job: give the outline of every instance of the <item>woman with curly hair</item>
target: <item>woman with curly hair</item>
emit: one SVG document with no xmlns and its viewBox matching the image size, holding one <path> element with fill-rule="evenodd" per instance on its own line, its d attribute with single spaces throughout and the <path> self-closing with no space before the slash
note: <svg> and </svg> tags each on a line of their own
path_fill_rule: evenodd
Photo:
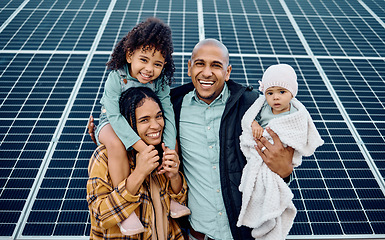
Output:
<svg viewBox="0 0 385 240">
<path fill-rule="evenodd" d="M 162 104 L 164 110 L 165 126 L 163 140 L 167 148 L 175 149 L 176 143 L 176 130 L 174 116 L 169 94 L 175 68 L 172 56 L 173 49 L 171 33 L 170 27 L 157 18 L 148 18 L 147 20 L 138 24 L 124 37 L 120 41 L 116 46 L 107 65 L 111 70 L 105 83 L 104 92 L 101 101 L 102 107 L 98 126 L 96 130 L 96 138 L 98 145 L 103 144 L 107 148 L 108 156 L 108 169 L 114 188 L 118 187 L 120 183 L 126 179 L 130 172 L 127 150 L 134 148 L 140 155 L 148 146 L 135 132 L 119 111 L 119 100 L 121 93 L 130 88 L 135 87 L 147 87 L 153 90 L 159 98 Z M 134 212 L 129 217 L 118 224 L 123 234 L 128 235 L 133 235 L 144 231 L 144 227 Z M 172 201 L 171 206 L 171 217 L 176 218 L 190 214 L 190 210 L 184 206 Z M 155 138 L 159 136 L 154 135 L 149 137 Z"/>
<path fill-rule="evenodd" d="M 164 123 L 163 110 L 160 100 L 152 90 L 146 87 L 132 87 L 122 93 L 119 104 L 121 113 L 132 128 L 141 138 L 148 145 L 145 150 L 139 153 L 133 149 L 126 151 L 129 160 L 130 174 L 117 187 L 113 187 L 108 168 L 110 164 L 110 153 L 102 143 L 91 156 L 88 168 L 89 178 L 87 182 L 87 199 L 90 212 L 91 227 L 90 240 L 123 240 L 136 239 L 149 240 L 153 239 L 162 240 L 184 240 L 180 226 L 175 219 L 169 217 L 171 201 L 177 201 L 182 204 L 186 204 L 187 194 L 187 183 L 183 175 L 179 170 L 180 160 L 176 151 L 168 148 L 162 142 Z M 132 214 L 136 213 L 145 228 L 143 233 L 130 236 L 123 235 L 117 224 Z M 163 164 L 159 164 L 160 158 L 163 158 Z"/>
</svg>

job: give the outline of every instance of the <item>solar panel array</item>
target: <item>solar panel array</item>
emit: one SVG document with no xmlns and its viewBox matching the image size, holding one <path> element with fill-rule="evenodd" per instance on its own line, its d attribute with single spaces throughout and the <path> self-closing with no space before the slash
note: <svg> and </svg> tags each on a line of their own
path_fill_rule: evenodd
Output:
<svg viewBox="0 0 385 240">
<path fill-rule="evenodd" d="M 313 156 L 305 158 L 301 166 L 294 171 L 291 186 L 298 213 L 288 239 L 314 239 L 385 238 L 385 106 L 385 2 L 381 0 L 209 0 L 205 1 L 125 0 L 104 1 L 100 0 L 2 0 L 0 6 L 0 239 L 88 239 L 90 228 L 86 196 L 87 165 L 95 146 L 85 129 L 89 115 L 98 117 L 100 109 L 99 102 L 108 72 L 105 67 L 114 46 L 134 25 L 150 16 L 158 16 L 172 27 L 175 52 L 176 80 L 173 86 L 189 82 L 186 66 L 193 46 L 202 38 L 217 38 L 229 48 L 233 69 L 231 78 L 240 83 L 256 86 L 265 68 L 276 63 L 287 63 L 293 66 L 298 74 L 299 90 L 298 99 L 307 107 L 325 143 Z"/>
</svg>

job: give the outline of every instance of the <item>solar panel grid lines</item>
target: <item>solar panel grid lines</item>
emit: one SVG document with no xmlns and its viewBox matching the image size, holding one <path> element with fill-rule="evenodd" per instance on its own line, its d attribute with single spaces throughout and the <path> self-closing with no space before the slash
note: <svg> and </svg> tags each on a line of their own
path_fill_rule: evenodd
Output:
<svg viewBox="0 0 385 240">
<path fill-rule="evenodd" d="M 282 62 L 292 65 L 298 74 L 299 90 L 298 98 L 308 109 L 325 142 L 313 156 L 304 159 L 303 164 L 293 172 L 295 177 L 291 185 L 295 196 L 294 201 L 299 211 L 288 239 L 383 239 L 385 226 L 384 191 L 381 187 L 385 177 L 384 150 L 384 78 L 384 2 L 379 0 L 337 1 L 252 1 L 203 1 L 201 9 L 195 1 L 129 1 L 117 0 L 111 12 L 107 14 L 109 3 L 104 1 L 75 1 L 59 0 L 54 2 L 35 0 L 28 1 L 27 7 L 17 9 L 21 0 L 0 3 L 1 37 L 9 46 L 0 50 L 1 105 L 0 150 L 0 232 L 6 240 L 12 235 L 22 239 L 88 239 L 89 217 L 84 195 L 88 160 L 95 147 L 84 128 L 90 113 L 97 118 L 100 111 L 99 101 L 108 72 L 105 65 L 116 42 L 140 20 L 148 16 L 158 16 L 171 26 L 173 33 L 176 71 L 174 87 L 189 81 L 185 67 L 193 47 L 200 38 L 198 32 L 204 30 L 205 36 L 224 40 L 230 51 L 230 61 L 233 66 L 232 79 L 243 84 L 247 82 L 255 87 L 263 72 L 269 65 Z M 33 191 L 31 185 L 36 191 L 28 210 L 24 212 L 26 195 Z M 54 142 L 56 147 L 48 147 L 50 157 L 44 157 L 44 150 Z M 343 118 L 339 108 L 344 110 L 349 121 Z M 82 79 L 72 92 L 76 79 Z M 92 44 L 95 38 L 100 38 L 97 44 Z M 327 84 L 334 91 L 331 96 Z M 31 60 L 29 69 L 24 67 Z M 60 117 L 66 112 L 65 121 Z M 68 15 L 68 21 L 61 21 Z M 101 24 L 107 24 L 102 31 Z M 50 39 L 57 39 L 48 45 Z"/>
</svg>

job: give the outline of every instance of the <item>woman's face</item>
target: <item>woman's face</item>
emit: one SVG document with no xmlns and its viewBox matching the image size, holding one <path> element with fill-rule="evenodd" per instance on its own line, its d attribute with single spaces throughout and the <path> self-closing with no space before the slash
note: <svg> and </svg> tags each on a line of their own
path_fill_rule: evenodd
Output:
<svg viewBox="0 0 385 240">
<path fill-rule="evenodd" d="M 137 129 L 139 137 L 145 142 L 150 145 L 156 145 L 161 143 L 163 130 L 164 126 L 164 121 L 163 114 L 158 104 L 154 100 L 149 98 L 145 98 L 143 104 L 135 109 L 136 121 L 137 125 Z"/>
</svg>

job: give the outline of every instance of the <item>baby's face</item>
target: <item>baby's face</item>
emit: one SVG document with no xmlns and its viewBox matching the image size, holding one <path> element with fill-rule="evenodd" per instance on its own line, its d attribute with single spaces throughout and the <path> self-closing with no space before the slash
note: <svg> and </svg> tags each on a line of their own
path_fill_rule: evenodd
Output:
<svg viewBox="0 0 385 240">
<path fill-rule="evenodd" d="M 290 109 L 290 102 L 293 96 L 292 96 L 291 92 L 286 89 L 286 88 L 275 86 L 268 88 L 265 92 L 265 96 L 268 104 L 271 106 L 273 114 L 277 114 L 289 111 Z"/>
</svg>

